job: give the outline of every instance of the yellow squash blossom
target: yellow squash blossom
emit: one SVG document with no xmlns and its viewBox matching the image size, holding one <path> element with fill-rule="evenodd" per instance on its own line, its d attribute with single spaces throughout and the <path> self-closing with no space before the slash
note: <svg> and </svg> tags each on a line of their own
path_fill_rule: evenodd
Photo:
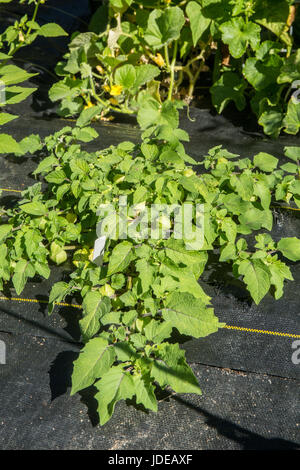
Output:
<svg viewBox="0 0 300 470">
<path fill-rule="evenodd" d="M 90 100 L 86 106 L 84 106 L 84 109 L 87 109 L 93 107 L 94 105 Z"/>
<path fill-rule="evenodd" d="M 119 96 L 121 93 L 123 89 L 124 88 L 120 85 L 113 85 L 110 90 L 110 94 L 113 96 Z"/>
</svg>

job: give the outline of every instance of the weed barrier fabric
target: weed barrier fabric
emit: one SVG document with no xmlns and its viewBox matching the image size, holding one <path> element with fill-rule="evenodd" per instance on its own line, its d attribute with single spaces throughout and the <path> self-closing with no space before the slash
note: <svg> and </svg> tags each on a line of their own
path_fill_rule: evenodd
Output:
<svg viewBox="0 0 300 470">
<path fill-rule="evenodd" d="M 296 398 L 299 384 L 295 381 L 261 374 L 239 373 L 192 363 L 193 369 L 202 386 L 203 396 L 185 395 L 161 398 L 158 414 L 148 413 L 135 409 L 131 403 L 121 402 L 116 408 L 115 416 L 103 428 L 99 428 L 95 411 L 95 402 L 90 392 L 84 392 L 72 397 L 68 395 L 73 360 L 77 357 L 79 347 L 53 338 L 1 334 L 0 338 L 6 340 L 9 362 L 7 366 L 1 366 L 0 445 L 1 449 L 65 449 L 146 450 L 233 449 L 296 449 L 300 447 L 297 443 L 297 402 Z"/>
<path fill-rule="evenodd" d="M 204 396 L 183 395 L 171 397 L 162 394 L 158 414 L 148 413 L 135 409 L 132 403 L 119 403 L 113 418 L 102 428 L 98 427 L 92 391 L 88 390 L 73 397 L 69 397 L 72 363 L 81 348 L 78 324 L 80 313 L 78 308 L 57 306 L 52 317 L 47 316 L 47 300 L 52 283 L 66 278 L 71 265 L 53 269 L 49 280 L 32 279 L 20 296 L 24 301 L 0 300 L 0 340 L 5 342 L 7 349 L 7 365 L 0 365 L 0 448 L 13 449 L 156 449 L 295 449 L 300 447 L 298 434 L 299 416 L 298 398 L 299 380 L 299 366 L 292 363 L 292 336 L 281 336 L 272 333 L 299 335 L 299 298 L 297 290 L 300 279 L 300 263 L 291 266 L 295 281 L 286 283 L 284 297 L 278 302 L 268 295 L 259 306 L 255 306 L 239 283 L 219 265 L 212 254 L 206 273 L 201 279 L 201 285 L 211 297 L 217 316 L 229 326 L 255 330 L 262 330 L 271 334 L 235 329 L 224 329 L 202 340 L 190 340 L 183 338 L 188 360 L 196 373 Z M 214 116 L 209 111 L 192 109 L 197 121 L 191 122 L 183 117 L 181 126 L 190 132 L 191 140 L 186 146 L 188 153 L 198 160 L 214 145 L 223 144 L 228 150 L 250 157 L 262 150 L 281 158 L 285 145 L 299 145 L 299 139 L 287 135 L 274 142 L 257 134 L 248 133 L 224 117 Z M 36 182 L 31 175 L 40 158 L 31 156 L 18 159 L 11 157 L 0 159 L 0 188 L 20 190 Z M 127 140 L 138 142 L 141 136 L 139 131 L 132 120 L 129 125 L 124 123 L 95 124 L 100 136 L 95 141 L 84 145 L 90 152 Z M 10 124 L 10 132 L 18 141 L 30 132 L 46 136 L 66 125 L 74 125 L 74 121 L 37 119 L 32 112 Z M 297 236 L 300 232 L 300 219 L 291 212 L 275 209 L 273 236 L 275 240 L 285 236 Z M 17 192 L 3 192 L 0 204 L 14 205 L 20 196 Z M 3 295 L 16 298 L 15 292 L 8 289 Z"/>
</svg>

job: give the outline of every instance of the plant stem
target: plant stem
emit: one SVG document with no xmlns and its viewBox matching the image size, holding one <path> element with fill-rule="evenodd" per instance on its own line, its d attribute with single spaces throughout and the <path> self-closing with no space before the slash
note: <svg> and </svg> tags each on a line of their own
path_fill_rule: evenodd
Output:
<svg viewBox="0 0 300 470">
<path fill-rule="evenodd" d="M 177 53 L 178 45 L 178 41 L 175 41 L 174 47 L 173 50 L 173 55 L 172 62 L 170 68 L 170 86 L 168 94 L 168 100 L 171 100 L 172 98 L 174 86 L 174 68 L 176 64 Z"/>
<path fill-rule="evenodd" d="M 168 46 L 166 44 L 164 47 L 165 59 L 165 60 L 167 67 L 167 69 L 170 70 L 170 63 L 168 50 Z"/>
</svg>

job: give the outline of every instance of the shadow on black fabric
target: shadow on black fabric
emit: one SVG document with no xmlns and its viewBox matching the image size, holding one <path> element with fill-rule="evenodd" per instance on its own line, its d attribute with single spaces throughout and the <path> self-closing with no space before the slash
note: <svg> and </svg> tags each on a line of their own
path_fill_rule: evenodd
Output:
<svg viewBox="0 0 300 470">
<path fill-rule="evenodd" d="M 78 358 L 78 353 L 73 351 L 65 351 L 58 354 L 58 355 L 51 365 L 49 371 L 50 382 L 51 398 L 52 401 L 60 396 L 65 394 L 72 385 L 71 380 L 73 369 L 73 362 Z"/>
<path fill-rule="evenodd" d="M 66 343 L 77 345 L 79 346 L 77 341 L 73 341 L 73 340 L 68 338 L 64 335 L 59 332 L 56 328 L 50 326 L 46 326 L 43 324 L 37 321 L 30 319 L 25 318 L 25 317 L 20 314 L 7 309 L 1 306 L 1 312 L 5 313 L 5 314 L 15 318 L 15 319 L 42 331 L 46 333 L 48 333 L 62 341 Z M 9 333 L 11 332 L 6 332 Z M 33 336 L 35 335 L 30 335 Z"/>
<path fill-rule="evenodd" d="M 206 418 L 206 424 L 216 430 L 218 434 L 240 444 L 243 450 L 300 450 L 300 445 L 294 442 L 288 441 L 283 439 L 277 438 L 268 439 L 256 433 L 246 429 L 232 422 L 212 414 L 201 408 L 190 403 L 184 399 L 178 396 L 173 396 L 174 400 L 196 411 Z"/>
</svg>

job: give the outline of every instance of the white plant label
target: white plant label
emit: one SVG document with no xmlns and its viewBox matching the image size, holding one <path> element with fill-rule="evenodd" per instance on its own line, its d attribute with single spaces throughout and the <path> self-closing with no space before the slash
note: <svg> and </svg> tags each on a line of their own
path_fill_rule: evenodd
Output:
<svg viewBox="0 0 300 470">
<path fill-rule="evenodd" d="M 102 266 L 103 260 L 104 251 L 105 251 L 106 236 L 101 236 L 95 241 L 93 255 L 93 262 L 99 266 Z"/>
</svg>

